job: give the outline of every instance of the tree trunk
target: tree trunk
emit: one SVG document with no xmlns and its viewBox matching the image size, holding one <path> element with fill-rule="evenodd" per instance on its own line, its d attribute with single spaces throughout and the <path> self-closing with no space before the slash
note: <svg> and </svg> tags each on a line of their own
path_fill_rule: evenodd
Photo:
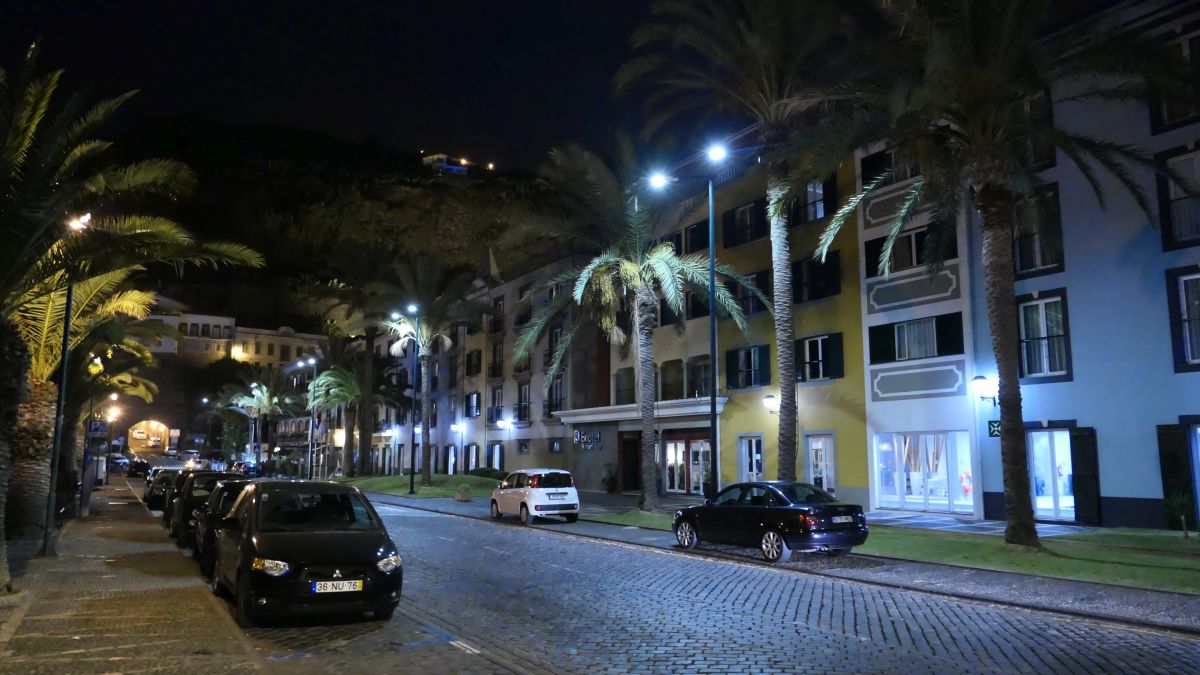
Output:
<svg viewBox="0 0 1200 675">
<path fill-rule="evenodd" d="M 423 451 L 422 456 L 422 485 L 428 486 L 432 484 L 432 460 L 433 452 L 430 447 L 430 407 L 428 403 L 430 398 L 431 386 L 429 367 L 431 355 L 428 350 L 421 350 L 418 354 L 419 367 L 421 368 L 421 446 Z"/>
<path fill-rule="evenodd" d="M 1024 431 L 1019 376 L 1020 335 L 1014 288 L 1013 227 L 1013 195 L 1007 188 L 985 187 L 978 191 L 975 199 L 982 221 L 983 236 L 982 261 L 984 272 L 986 307 L 997 371 L 1001 451 L 1006 513 L 1005 541 L 1012 544 L 1040 547 L 1033 514 L 1026 440 Z"/>
<path fill-rule="evenodd" d="M 28 380 L 28 399 L 20 405 L 13 434 L 11 475 L 8 482 L 6 532 L 8 538 L 40 536 L 43 528 L 50 477 L 50 463 L 58 388 L 53 382 Z"/>
<path fill-rule="evenodd" d="M 775 161 L 767 166 L 767 212 L 770 223 L 770 235 L 772 262 L 774 319 L 776 340 L 776 357 L 780 391 L 777 476 L 779 480 L 796 481 L 797 448 L 798 438 L 794 353 L 793 292 L 788 218 L 784 196 L 787 190 L 787 164 Z"/>
<path fill-rule="evenodd" d="M 29 365 L 29 357 L 27 348 L 19 333 L 8 318 L 0 314 L 0 373 L 5 374 L 0 379 L 0 535 L 6 533 L 6 507 L 12 464 L 13 445 L 20 405 L 25 393 L 24 388 Z M 0 536 L 0 589 L 11 590 L 11 576 L 7 555 L 6 537 Z"/>
<path fill-rule="evenodd" d="M 341 468 L 344 476 L 350 477 L 356 475 L 355 458 L 355 431 L 357 419 L 357 412 L 356 407 L 352 404 L 347 404 L 345 408 L 345 437 L 342 452 Z"/>
<path fill-rule="evenodd" d="M 638 508 L 647 511 L 654 511 L 658 506 L 657 445 L 654 409 L 656 400 L 654 370 L 653 339 L 655 327 L 654 317 L 657 303 L 654 295 L 647 287 L 638 290 L 635 302 L 633 322 L 637 339 L 636 345 L 638 400 L 641 423 L 642 456 L 641 460 L 642 490 Z"/>
<path fill-rule="evenodd" d="M 375 428 L 375 406 L 373 402 L 376 387 L 375 380 L 375 342 L 377 335 L 377 328 L 373 325 L 369 325 L 365 330 L 364 336 L 366 349 L 365 364 L 363 379 L 362 401 L 360 405 L 361 425 L 361 436 L 359 446 L 359 475 L 364 476 L 373 474 L 371 455 L 373 447 L 373 436 Z"/>
</svg>

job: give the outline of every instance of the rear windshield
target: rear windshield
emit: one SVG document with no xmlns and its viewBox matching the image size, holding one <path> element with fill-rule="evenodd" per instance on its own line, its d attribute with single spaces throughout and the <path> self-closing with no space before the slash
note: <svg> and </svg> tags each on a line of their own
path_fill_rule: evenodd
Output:
<svg viewBox="0 0 1200 675">
<path fill-rule="evenodd" d="M 289 491 L 266 491 L 259 497 L 258 524 L 261 531 L 312 531 L 371 530 L 380 528 L 381 524 L 373 515 L 366 503 L 358 494 L 345 492 L 333 493 Z"/>
<path fill-rule="evenodd" d="M 793 504 L 816 504 L 837 502 L 836 498 L 828 493 L 812 485 L 802 484 L 797 483 L 778 486 L 779 491 Z"/>
<path fill-rule="evenodd" d="M 154 482 L 161 483 L 165 483 L 173 480 L 178 473 L 177 471 L 171 471 L 163 470 L 155 474 Z"/>
<path fill-rule="evenodd" d="M 549 473 L 541 475 L 538 482 L 538 486 L 542 488 L 567 488 L 572 487 L 572 482 L 570 474 L 566 473 Z"/>
<path fill-rule="evenodd" d="M 199 477 L 194 480 L 193 487 L 192 498 L 199 500 L 206 499 L 211 493 L 218 481 L 231 478 L 233 476 L 223 475 L 215 475 L 206 477 Z"/>
</svg>

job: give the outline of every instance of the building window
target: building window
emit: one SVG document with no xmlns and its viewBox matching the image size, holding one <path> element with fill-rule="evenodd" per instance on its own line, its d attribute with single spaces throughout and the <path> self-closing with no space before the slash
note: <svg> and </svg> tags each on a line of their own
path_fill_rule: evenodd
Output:
<svg viewBox="0 0 1200 675">
<path fill-rule="evenodd" d="M 1014 256 L 1016 273 L 1020 277 L 1034 276 L 1039 274 L 1062 271 L 1063 261 L 1060 205 L 1057 185 L 1046 187 L 1039 200 L 1040 207 L 1027 211 L 1034 217 L 1026 218 L 1027 223 L 1019 223 L 1014 234 Z"/>
<path fill-rule="evenodd" d="M 617 370 L 614 376 L 614 385 L 615 405 L 620 405 L 634 403 L 636 400 L 636 379 L 632 367 L 622 368 Z"/>
<path fill-rule="evenodd" d="M 894 273 L 934 262 L 939 260 L 943 261 L 957 258 L 956 230 L 948 224 L 940 233 L 942 241 L 936 242 L 938 250 L 930 251 L 927 244 L 930 234 L 928 228 L 920 228 L 901 233 L 893 244 L 890 266 L 890 272 Z M 880 275 L 879 268 L 886 237 L 882 237 L 865 242 L 864 247 L 866 268 L 865 273 L 868 278 Z"/>
<path fill-rule="evenodd" d="M 1158 119 L 1155 127 L 1171 127 L 1193 119 L 1200 115 L 1200 105 L 1186 96 L 1181 96 L 1177 99 L 1157 102 L 1156 111 Z M 1194 81 L 1200 66 L 1200 62 L 1195 58 L 1195 54 L 1200 51 L 1200 35 L 1189 35 L 1169 44 L 1165 47 L 1172 52 L 1174 56 L 1183 60 L 1191 66 Z M 1187 93 L 1193 93 L 1195 83 L 1193 82 Z"/>
<path fill-rule="evenodd" d="M 438 408 L 438 403 L 434 401 L 430 403 L 430 410 L 429 414 L 430 420 L 430 428 L 432 429 L 437 428 Z"/>
<path fill-rule="evenodd" d="M 524 285 L 519 290 L 518 312 L 514 318 L 514 328 L 520 327 L 526 325 L 531 320 L 532 304 L 528 299 L 531 291 L 531 285 Z"/>
<path fill-rule="evenodd" d="M 727 380 L 731 388 L 743 388 L 770 385 L 770 345 L 760 345 L 739 349 L 726 351 Z"/>
<path fill-rule="evenodd" d="M 841 332 L 804 338 L 796 341 L 796 359 L 797 381 L 814 381 L 835 379 L 844 377 L 843 349 Z"/>
<path fill-rule="evenodd" d="M 1200 244 L 1200 197 L 1195 194 L 1200 184 L 1200 152 L 1194 152 L 1167 159 L 1167 165 L 1187 186 L 1181 186 L 1174 181 L 1166 181 L 1166 202 L 1163 206 L 1164 238 L 1168 246 L 1186 246 Z"/>
<path fill-rule="evenodd" d="M 896 167 L 893 153 L 884 150 L 863 157 L 860 161 L 860 170 L 863 186 L 867 185 L 886 173 L 891 172 L 889 176 L 882 182 L 881 186 L 907 180 L 919 174 L 915 167 Z"/>
<path fill-rule="evenodd" d="M 504 447 L 503 443 L 492 443 L 487 446 L 486 467 L 498 470 L 504 470 Z"/>
<path fill-rule="evenodd" d="M 675 231 L 665 235 L 659 239 L 659 243 L 666 243 L 671 245 L 677 254 L 683 254 L 683 244 L 684 236 L 683 231 Z"/>
<path fill-rule="evenodd" d="M 687 392 L 693 398 L 706 397 L 710 395 L 711 369 L 709 356 L 706 354 L 694 357 L 688 360 L 687 385 Z"/>
<path fill-rule="evenodd" d="M 487 419 L 488 423 L 494 424 L 502 419 L 505 419 L 503 407 L 503 386 L 496 386 L 491 389 L 490 402 L 488 409 Z"/>
<path fill-rule="evenodd" d="M 748 287 L 740 284 L 737 287 L 737 299 L 745 315 L 755 314 L 766 310 L 766 306 L 761 298 Z M 765 294 L 768 289 L 769 277 L 769 271 L 765 270 L 748 275 L 755 288 Z"/>
<path fill-rule="evenodd" d="M 559 438 L 552 438 L 547 440 L 548 451 L 552 453 L 561 453 L 563 448 L 563 440 Z"/>
<path fill-rule="evenodd" d="M 481 413 L 481 394 L 478 392 L 472 392 L 465 395 L 464 406 L 464 415 L 468 417 L 479 417 Z"/>
<path fill-rule="evenodd" d="M 1181 347 L 1181 360 L 1183 364 L 1200 367 L 1200 272 L 1192 274 L 1181 275 L 1177 276 L 1177 294 L 1179 305 L 1178 313 L 1180 324 L 1177 333 Z"/>
<path fill-rule="evenodd" d="M 544 417 L 551 417 L 552 413 L 560 411 L 565 409 L 564 382 L 561 373 L 553 378 L 545 403 L 545 412 Z"/>
<path fill-rule="evenodd" d="M 530 383 L 527 381 L 518 383 L 518 400 L 514 407 L 514 418 L 520 422 L 528 422 L 530 419 Z"/>
<path fill-rule="evenodd" d="M 830 251 L 823 263 L 816 256 L 792 262 L 792 268 L 794 304 L 802 303 L 833 296 L 840 293 L 840 257 L 837 251 Z"/>
<path fill-rule="evenodd" d="M 518 446 L 517 450 L 519 454 L 529 454 L 530 450 L 530 444 L 528 440 L 518 440 Z"/>
<path fill-rule="evenodd" d="M 202 324 L 200 327 L 200 337 L 210 337 L 210 326 L 207 324 Z"/>
<path fill-rule="evenodd" d="M 230 326 L 224 326 L 222 329 L 222 339 L 231 339 L 232 331 Z"/>
<path fill-rule="evenodd" d="M 482 355 L 481 350 L 474 350 L 467 353 L 465 369 L 466 376 L 476 376 L 480 374 L 482 370 Z"/>
<path fill-rule="evenodd" d="M 493 299 L 492 306 L 492 310 L 489 322 L 489 332 L 495 333 L 503 331 L 504 327 L 504 299 L 501 297 Z"/>
<path fill-rule="evenodd" d="M 723 213 L 723 226 L 724 244 L 726 248 L 746 243 L 766 236 L 768 229 L 766 214 L 766 202 L 765 198 L 736 207 Z"/>
<path fill-rule="evenodd" d="M 684 393 L 684 364 L 680 358 L 662 363 L 660 367 L 660 379 L 661 383 L 660 400 L 677 400 L 685 398 Z"/>
<path fill-rule="evenodd" d="M 291 358 L 291 346 L 286 344 L 280 346 L 280 361 L 289 361 Z"/>
<path fill-rule="evenodd" d="M 708 296 L 704 293 L 696 293 L 688 292 L 686 296 L 687 308 L 687 319 L 693 319 L 709 316 Z"/>
<path fill-rule="evenodd" d="M 431 369 L 431 387 L 433 390 L 437 390 L 439 386 L 440 366 L 440 361 L 434 360 Z"/>
<path fill-rule="evenodd" d="M 1036 381 L 1045 378 L 1068 376 L 1070 372 L 1070 358 L 1067 329 L 1066 300 L 1062 291 L 1040 292 L 1037 297 L 1025 296 L 1018 298 L 1021 352 L 1021 377 Z"/>
<path fill-rule="evenodd" d="M 490 355 L 490 361 L 488 364 L 488 378 L 499 378 L 504 376 L 504 346 L 502 342 L 496 342 L 491 344 Z"/>
<path fill-rule="evenodd" d="M 870 327 L 868 331 L 869 339 L 870 361 L 873 365 L 931 357 L 962 354 L 964 349 L 961 313 L 956 312 L 937 316 Z"/>
<path fill-rule="evenodd" d="M 1054 165 L 1056 160 L 1055 151 L 1055 145 L 1044 138 L 1035 138 L 1027 136 L 1018 139 L 1018 143 L 1022 146 L 1023 162 L 1026 168 L 1032 170 L 1042 170 Z M 1031 122 L 1031 126 L 1035 125 L 1045 125 L 1051 122 L 1053 110 L 1048 90 L 1029 98 L 1024 103 L 1025 112 Z"/>
<path fill-rule="evenodd" d="M 267 356 L 275 356 L 275 343 L 267 343 Z"/>
<path fill-rule="evenodd" d="M 708 222 L 707 219 L 693 224 L 686 228 L 685 233 L 685 253 L 691 253 L 707 249 L 709 242 Z"/>
</svg>

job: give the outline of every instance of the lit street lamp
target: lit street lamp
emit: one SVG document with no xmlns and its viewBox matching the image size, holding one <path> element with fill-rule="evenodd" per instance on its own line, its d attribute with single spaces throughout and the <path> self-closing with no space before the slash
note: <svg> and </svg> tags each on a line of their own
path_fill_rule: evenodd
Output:
<svg viewBox="0 0 1200 675">
<path fill-rule="evenodd" d="M 310 409 L 310 416 L 308 432 L 307 467 L 307 476 L 310 481 L 313 477 L 314 430 L 315 422 L 315 407 L 311 406 L 312 400 L 308 401 Z M 302 359 L 298 360 L 296 366 L 301 367 L 308 364 L 312 370 L 312 379 L 310 383 L 310 398 L 317 374 L 316 359 L 311 357 L 306 360 Z"/>
<path fill-rule="evenodd" d="M 416 387 L 419 349 L 419 338 L 420 322 L 419 307 L 414 303 L 409 303 L 406 308 L 406 312 L 415 318 L 415 331 L 413 343 L 412 376 L 410 380 L 413 384 L 413 397 L 415 401 L 418 394 Z M 414 419 L 411 428 L 410 467 L 410 489 L 408 494 L 415 494 L 416 448 L 416 435 L 420 431 L 415 419 L 416 412 L 414 409 Z M 423 398 L 421 404 L 421 410 L 425 409 Z M 428 453 L 428 447 L 423 450 Z"/>
</svg>

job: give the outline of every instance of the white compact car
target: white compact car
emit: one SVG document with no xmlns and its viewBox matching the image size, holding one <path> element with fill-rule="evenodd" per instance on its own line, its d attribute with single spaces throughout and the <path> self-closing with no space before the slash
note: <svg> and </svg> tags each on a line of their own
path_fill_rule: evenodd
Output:
<svg viewBox="0 0 1200 675">
<path fill-rule="evenodd" d="M 140 440 L 144 440 L 147 438 L 147 434 L 144 429 L 136 428 L 131 431 L 133 438 Z"/>
<path fill-rule="evenodd" d="M 536 518 L 543 516 L 563 516 L 569 524 L 577 521 L 580 507 L 579 497 L 571 474 L 565 470 L 542 468 L 523 469 L 510 473 L 500 485 L 493 490 L 491 501 L 491 517 L 497 519 L 506 514 L 518 515 L 523 523 L 532 525 Z"/>
</svg>

